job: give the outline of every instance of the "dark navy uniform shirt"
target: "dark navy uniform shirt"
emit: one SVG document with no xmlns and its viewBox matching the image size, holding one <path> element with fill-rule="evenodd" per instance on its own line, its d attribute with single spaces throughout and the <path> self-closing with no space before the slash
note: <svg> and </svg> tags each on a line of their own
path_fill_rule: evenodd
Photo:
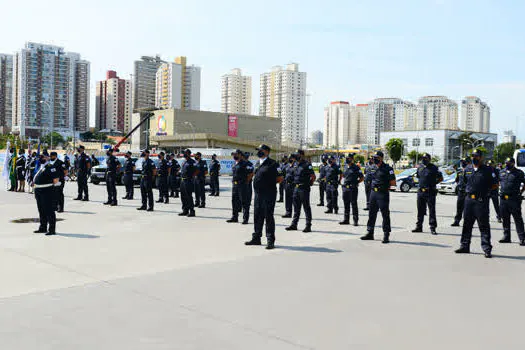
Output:
<svg viewBox="0 0 525 350">
<path fill-rule="evenodd" d="M 181 169 L 181 175 L 183 180 L 187 180 L 192 178 L 196 170 L 195 160 L 193 158 L 189 158 L 189 159 L 185 161 Z"/>
<path fill-rule="evenodd" d="M 322 163 L 319 168 L 319 178 L 322 182 L 323 181 L 326 179 L 326 167 L 329 165 L 327 164 Z"/>
<path fill-rule="evenodd" d="M 358 184 L 360 180 L 364 178 L 364 176 L 361 171 L 360 167 L 355 164 L 347 165 L 349 164 L 347 164 L 343 173 L 344 179 L 344 185 L 347 186 L 356 187 Z"/>
<path fill-rule="evenodd" d="M 19 156 L 16 161 L 15 165 L 17 169 L 20 168 L 25 169 L 26 159 L 24 156 Z"/>
<path fill-rule="evenodd" d="M 372 180 L 371 185 L 374 190 L 377 189 L 377 191 L 388 191 L 390 186 L 390 181 L 395 180 L 394 170 L 387 164 L 383 162 L 380 166 L 376 166 L 375 170 L 372 176 Z"/>
<path fill-rule="evenodd" d="M 170 162 L 170 166 L 171 172 L 170 170 L 171 176 L 177 176 L 180 171 L 181 167 L 179 163 L 176 159 L 172 159 Z"/>
<path fill-rule="evenodd" d="M 153 161 L 149 158 L 148 159 L 144 159 L 144 160 L 142 163 L 142 177 L 144 178 L 151 179 L 153 176 L 153 172 L 155 168 L 155 165 Z"/>
<path fill-rule="evenodd" d="M 130 157 L 131 158 L 127 158 L 124 164 L 124 173 L 128 175 L 131 174 L 133 174 L 133 168 L 135 165 L 135 164 L 134 160 Z"/>
<path fill-rule="evenodd" d="M 59 178 L 59 175 L 56 169 L 53 164 L 52 166 L 49 162 L 44 165 L 42 165 L 38 172 L 36 174 L 34 178 L 34 184 L 37 185 L 42 185 L 53 184 L 53 180 Z M 38 191 L 38 188 L 34 189 Z"/>
<path fill-rule="evenodd" d="M 311 177 L 314 173 L 313 167 L 309 162 L 305 160 L 301 160 L 295 164 L 294 169 L 294 174 L 293 183 L 302 187 L 311 187 Z"/>
<path fill-rule="evenodd" d="M 363 180 L 367 183 L 371 183 L 375 172 L 377 170 L 377 166 L 374 164 L 367 164 L 365 167 L 365 180 Z"/>
<path fill-rule="evenodd" d="M 209 171 L 208 170 L 207 162 L 204 160 L 202 159 L 197 162 L 196 163 L 196 167 L 199 172 L 197 175 L 197 178 L 202 179 L 206 178 L 205 177 L 205 172 Z"/>
<path fill-rule="evenodd" d="M 210 175 L 214 176 L 219 175 L 220 167 L 220 163 L 217 159 L 211 161 L 209 171 L 210 171 Z"/>
<path fill-rule="evenodd" d="M 331 164 L 333 165 L 327 165 L 326 168 L 326 182 L 332 185 L 338 185 L 339 181 L 339 176 L 341 173 L 341 171 L 338 164 L 336 163 Z"/>
<path fill-rule="evenodd" d="M 65 170 L 67 170 L 66 166 L 64 162 L 57 158 L 53 164 L 53 165 L 56 170 L 58 174 L 58 179 L 59 177 L 60 181 L 63 181 L 65 177 Z"/>
<path fill-rule="evenodd" d="M 241 160 L 237 162 L 232 166 L 232 182 L 234 185 L 245 184 L 248 176 L 247 163 Z"/>
<path fill-rule="evenodd" d="M 117 158 L 113 155 L 110 156 L 109 155 L 106 161 L 107 171 L 110 174 L 116 174 L 117 170 L 118 166 L 119 168 L 120 163 Z"/>
<path fill-rule="evenodd" d="M 481 164 L 476 171 L 473 165 L 468 165 L 464 170 L 466 181 L 466 190 L 467 194 L 475 195 L 477 197 L 486 197 L 491 190 L 493 185 L 497 184 L 497 180 L 496 175 L 491 167 Z"/>
<path fill-rule="evenodd" d="M 419 180 L 419 188 L 422 189 L 436 190 L 436 185 L 443 179 L 442 175 L 437 166 L 431 163 L 429 165 L 418 167 L 416 175 Z"/>
<path fill-rule="evenodd" d="M 499 174 L 500 184 L 500 194 L 510 196 L 519 196 L 521 193 L 521 186 L 525 181 L 525 176 L 523 171 L 514 167 L 509 170 L 505 169 L 501 170 Z"/>
<path fill-rule="evenodd" d="M 295 170 L 295 162 L 293 163 L 287 163 L 284 169 L 284 178 L 286 183 L 291 184 L 292 184 L 295 176 L 294 174 Z"/>
<path fill-rule="evenodd" d="M 157 173 L 159 177 L 167 177 L 169 168 L 168 162 L 165 158 L 161 160 L 159 158 L 159 161 L 157 167 Z"/>
<path fill-rule="evenodd" d="M 77 166 L 76 166 L 79 171 L 86 172 L 88 171 L 88 165 L 92 164 L 90 159 L 85 153 L 81 153 L 78 157 Z"/>
<path fill-rule="evenodd" d="M 466 179 L 465 175 L 464 168 L 463 168 L 457 172 L 456 182 L 457 184 L 457 188 L 459 192 L 464 192 L 466 188 Z"/>
<path fill-rule="evenodd" d="M 275 193 L 277 189 L 276 188 L 277 178 L 279 175 L 277 162 L 271 158 L 267 158 L 262 164 L 258 161 L 254 170 L 255 174 L 253 180 L 253 184 L 254 190 L 258 193 L 265 193 L 263 192 Z"/>
</svg>

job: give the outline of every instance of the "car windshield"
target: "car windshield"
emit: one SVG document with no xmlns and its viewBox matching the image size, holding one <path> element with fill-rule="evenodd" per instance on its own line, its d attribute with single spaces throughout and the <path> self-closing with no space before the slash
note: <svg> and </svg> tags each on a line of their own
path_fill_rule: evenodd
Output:
<svg viewBox="0 0 525 350">
<path fill-rule="evenodd" d="M 525 152 L 521 152 L 517 154 L 516 166 L 519 167 L 525 167 Z"/>
<path fill-rule="evenodd" d="M 397 178 L 411 176 L 415 174 L 416 170 L 416 168 L 413 168 L 405 170 L 396 176 Z"/>
<path fill-rule="evenodd" d="M 443 181 L 444 182 L 451 182 L 455 181 L 456 177 L 456 173 L 452 173 L 452 174 L 444 176 Z"/>
</svg>

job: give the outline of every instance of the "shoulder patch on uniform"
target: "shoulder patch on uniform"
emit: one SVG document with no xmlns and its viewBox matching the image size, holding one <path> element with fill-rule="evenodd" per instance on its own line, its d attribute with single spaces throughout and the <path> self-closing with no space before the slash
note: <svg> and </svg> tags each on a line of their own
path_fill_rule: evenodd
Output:
<svg viewBox="0 0 525 350">
<path fill-rule="evenodd" d="M 308 168 L 309 169 L 313 169 L 313 168 L 310 164 Z"/>
<path fill-rule="evenodd" d="M 394 170 L 390 170 L 389 172 L 390 174 L 394 174 Z"/>
<path fill-rule="evenodd" d="M 56 169 L 54 168 L 50 168 L 51 173 L 52 172 L 56 172 Z"/>
</svg>

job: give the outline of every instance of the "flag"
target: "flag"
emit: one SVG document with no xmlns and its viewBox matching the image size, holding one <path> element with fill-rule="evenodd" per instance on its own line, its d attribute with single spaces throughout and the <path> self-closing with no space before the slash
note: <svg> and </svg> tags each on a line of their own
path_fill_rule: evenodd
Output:
<svg viewBox="0 0 525 350">
<path fill-rule="evenodd" d="M 39 139 L 37 149 L 36 159 L 34 172 L 33 177 L 39 169 L 40 165 L 40 152 L 41 142 L 39 137 Z"/>
<path fill-rule="evenodd" d="M 15 186 L 15 191 L 17 190 L 16 185 L 17 176 L 16 172 L 16 168 L 17 156 L 18 150 L 15 142 L 15 147 L 13 155 L 11 158 L 11 170 L 10 175 L 11 187 Z"/>
<path fill-rule="evenodd" d="M 6 147 L 6 151 L 5 156 L 2 173 L 2 176 L 8 187 L 10 186 L 8 183 L 9 179 L 10 169 L 10 151 L 9 153 L 10 147 L 10 143 L 8 140 Z"/>
</svg>

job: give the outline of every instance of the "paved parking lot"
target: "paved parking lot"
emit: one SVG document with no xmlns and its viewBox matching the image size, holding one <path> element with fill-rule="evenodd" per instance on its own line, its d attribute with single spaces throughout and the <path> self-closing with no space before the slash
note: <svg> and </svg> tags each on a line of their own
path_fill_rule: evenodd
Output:
<svg viewBox="0 0 525 350">
<path fill-rule="evenodd" d="M 438 236 L 430 236 L 427 221 L 424 234 L 409 233 L 415 223 L 415 193 L 392 193 L 392 245 L 382 245 L 380 241 L 364 242 L 358 239 L 365 230 L 367 212 L 360 210 L 360 227 L 338 225 L 342 215 L 325 215 L 317 206 L 317 187 L 312 196 L 314 220 L 312 233 L 285 232 L 289 219 L 280 219 L 285 209 L 280 202 L 277 208 L 277 249 L 269 252 L 262 247 L 244 247 L 243 242 L 251 237 L 253 225 L 228 224 L 231 197 L 227 178 L 221 178 L 223 189 L 220 198 L 208 197 L 208 208 L 197 210 L 197 218 L 179 218 L 180 200 L 173 200 L 169 205 L 156 205 L 154 213 L 138 212 L 139 200 L 120 201 L 120 207 L 107 208 L 101 204 L 106 200 L 104 185 L 91 186 L 90 203 L 72 201 L 76 184 L 67 184 L 66 212 L 59 215 L 58 236 L 50 237 L 33 234 L 36 224 L 11 223 L 12 219 L 37 218 L 36 203 L 31 195 L 0 191 L 0 344 L 3 349 L 302 349 L 521 349 L 525 307 L 522 301 L 525 285 L 525 249 L 517 244 L 503 246 L 496 243 L 503 232 L 492 214 L 494 260 L 483 259 L 476 231 L 472 247 L 474 254 L 459 257 L 452 252 L 458 245 L 460 229 L 450 227 L 455 208 L 455 197 L 439 195 L 438 200 Z M 362 209 L 365 195 L 361 192 L 359 200 Z"/>
</svg>

